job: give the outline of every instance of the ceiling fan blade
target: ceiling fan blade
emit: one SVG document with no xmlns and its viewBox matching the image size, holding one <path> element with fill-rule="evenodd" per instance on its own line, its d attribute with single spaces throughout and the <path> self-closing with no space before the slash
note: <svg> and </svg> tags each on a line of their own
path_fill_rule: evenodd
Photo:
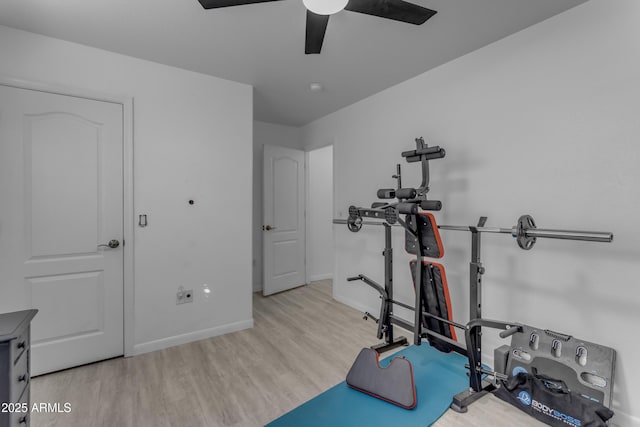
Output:
<svg viewBox="0 0 640 427">
<path fill-rule="evenodd" d="M 204 9 L 220 8 L 225 7 L 236 6 L 257 3 L 276 1 L 280 0 L 198 0 Z"/>
<path fill-rule="evenodd" d="M 307 10 L 306 25 L 305 54 L 319 54 L 321 50 L 327 26 L 329 18 L 329 15 L 319 15 Z"/>
<path fill-rule="evenodd" d="M 422 24 L 438 12 L 412 3 L 401 0 L 349 0 L 345 9 L 351 11 L 380 17 L 413 24 L 418 25 Z"/>
</svg>

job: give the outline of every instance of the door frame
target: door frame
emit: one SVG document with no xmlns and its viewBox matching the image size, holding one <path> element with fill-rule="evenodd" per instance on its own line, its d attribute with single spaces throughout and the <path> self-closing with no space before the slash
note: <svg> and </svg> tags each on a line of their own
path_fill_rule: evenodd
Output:
<svg viewBox="0 0 640 427">
<path fill-rule="evenodd" d="M 123 332 L 123 351 L 125 357 L 133 356 L 135 340 L 134 315 L 134 222 L 133 174 L 134 166 L 133 160 L 134 156 L 133 145 L 133 97 L 129 96 L 108 94 L 85 89 L 56 84 L 21 79 L 0 74 L 0 84 L 6 86 L 22 89 L 31 90 L 104 102 L 108 102 L 122 105 L 123 113 L 123 238 L 126 243 L 123 247 Z"/>
<path fill-rule="evenodd" d="M 305 212 L 307 213 L 311 211 L 310 203 L 313 196 L 310 190 L 310 153 L 317 150 L 324 149 L 328 147 L 332 147 L 331 166 L 332 177 L 331 196 L 331 207 L 332 217 L 335 217 L 334 205 L 335 205 L 334 197 L 335 193 L 335 145 L 332 139 L 331 143 L 322 146 L 306 149 L 305 150 Z M 305 214 L 305 229 L 306 233 L 305 248 L 305 258 L 307 261 L 305 270 L 307 284 L 311 283 L 312 279 L 312 275 L 309 269 L 310 264 L 308 261 L 311 250 L 311 232 L 309 216 Z M 332 270 L 329 276 L 325 276 L 314 278 L 320 280 L 334 279 L 335 269 L 335 260 L 334 258 Z M 335 238 L 332 227 L 331 237 L 332 239 L 332 248 L 335 253 Z"/>
</svg>

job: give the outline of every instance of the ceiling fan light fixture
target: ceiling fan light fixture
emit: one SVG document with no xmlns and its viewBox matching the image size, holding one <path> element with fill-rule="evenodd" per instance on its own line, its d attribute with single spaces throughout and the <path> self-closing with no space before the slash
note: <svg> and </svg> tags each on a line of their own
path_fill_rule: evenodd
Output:
<svg viewBox="0 0 640 427">
<path fill-rule="evenodd" d="M 349 0 L 303 0 L 305 7 L 310 11 L 316 14 L 321 15 L 329 15 L 337 13 L 345 8 Z"/>
</svg>

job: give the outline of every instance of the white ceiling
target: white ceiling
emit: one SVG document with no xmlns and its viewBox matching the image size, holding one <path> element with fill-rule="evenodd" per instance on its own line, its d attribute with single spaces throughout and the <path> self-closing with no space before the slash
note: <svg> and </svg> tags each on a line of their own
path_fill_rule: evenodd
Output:
<svg viewBox="0 0 640 427">
<path fill-rule="evenodd" d="M 216 9 L 204 10 L 197 0 L 0 0 L 0 24 L 244 83 L 254 85 L 254 119 L 298 127 L 405 80 L 582 3 L 587 0 L 410 0 L 416 4 L 436 10 L 437 14 L 420 27 L 343 10 L 330 18 L 321 55 L 304 55 L 305 25 L 305 9 L 301 0 L 286 0 Z M 317 93 L 309 91 L 310 82 L 320 82 L 325 88 Z"/>
</svg>

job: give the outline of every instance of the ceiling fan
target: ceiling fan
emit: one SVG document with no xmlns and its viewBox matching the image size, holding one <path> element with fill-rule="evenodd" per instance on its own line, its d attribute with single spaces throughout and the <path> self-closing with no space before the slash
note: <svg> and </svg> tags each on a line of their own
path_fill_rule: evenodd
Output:
<svg viewBox="0 0 640 427">
<path fill-rule="evenodd" d="M 402 0 L 302 0 L 307 8 L 305 54 L 319 54 L 321 50 L 330 15 L 343 9 L 351 11 L 417 25 L 421 25 L 434 15 L 436 11 Z M 204 9 L 210 9 L 281 0 L 198 0 Z"/>
</svg>

